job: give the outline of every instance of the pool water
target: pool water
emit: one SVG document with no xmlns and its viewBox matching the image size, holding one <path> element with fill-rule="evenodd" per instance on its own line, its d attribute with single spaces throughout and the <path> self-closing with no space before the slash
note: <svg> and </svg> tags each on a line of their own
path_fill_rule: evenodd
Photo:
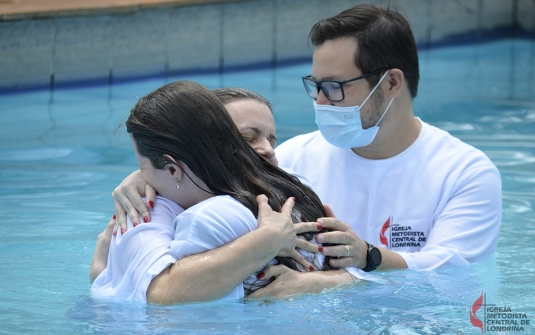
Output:
<svg viewBox="0 0 535 335">
<path fill-rule="evenodd" d="M 169 81 L 180 79 L 195 80 L 209 87 L 240 86 L 259 92 L 273 102 L 280 142 L 298 134 L 315 130 L 312 102 L 305 93 L 300 77 L 310 73 L 310 63 L 275 69 L 147 80 L 107 86 L 21 93 L 0 96 L 1 130 L 0 135 L 0 216 L 2 220 L 0 242 L 0 333 L 74 334 L 79 333 L 116 334 L 260 334 L 283 333 L 309 334 L 324 333 L 373 334 L 481 334 L 470 322 L 470 308 L 483 291 L 486 295 L 486 303 L 509 308 L 516 313 L 525 313 L 530 323 L 523 331 L 507 330 L 500 334 L 535 334 L 535 214 L 535 40 L 509 40 L 420 51 L 421 76 L 419 95 L 414 102 L 414 113 L 427 122 L 443 129 L 484 151 L 499 168 L 503 182 L 503 221 L 496 257 L 476 265 L 428 272 L 392 271 L 383 273 L 384 282 L 359 284 L 314 295 L 295 297 L 278 301 L 218 302 L 167 307 L 130 303 L 108 303 L 93 301 L 89 295 L 89 266 L 97 238 L 114 212 L 110 195 L 115 186 L 137 166 L 125 129 L 115 130 L 139 97 Z M 483 309 L 476 314 L 483 319 Z M 491 329 L 486 333 L 501 333 Z"/>
</svg>

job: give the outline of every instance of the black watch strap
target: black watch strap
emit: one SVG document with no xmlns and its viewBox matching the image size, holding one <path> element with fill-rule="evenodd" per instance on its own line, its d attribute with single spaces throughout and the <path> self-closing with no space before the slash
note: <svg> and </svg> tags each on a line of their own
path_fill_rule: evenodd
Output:
<svg viewBox="0 0 535 335">
<path fill-rule="evenodd" d="M 375 270 L 381 264 L 382 260 L 382 256 L 380 250 L 371 244 L 370 244 L 366 242 L 367 246 L 368 246 L 366 258 L 366 266 L 362 269 L 363 271 L 368 272 Z"/>
</svg>

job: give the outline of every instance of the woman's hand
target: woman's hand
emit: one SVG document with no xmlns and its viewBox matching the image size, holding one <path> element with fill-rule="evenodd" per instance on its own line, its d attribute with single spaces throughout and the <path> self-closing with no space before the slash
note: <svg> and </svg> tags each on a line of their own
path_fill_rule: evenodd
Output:
<svg viewBox="0 0 535 335">
<path fill-rule="evenodd" d="M 315 223 L 303 223 L 293 224 L 291 217 L 291 213 L 295 202 L 294 198 L 289 198 L 283 206 L 280 213 L 273 211 L 268 203 L 268 198 L 264 195 L 259 195 L 256 199 L 259 206 L 258 218 L 259 229 L 271 229 L 276 231 L 277 241 L 281 244 L 277 256 L 286 257 L 290 257 L 305 267 L 313 271 L 313 266 L 305 260 L 299 252 L 294 248 L 298 248 L 315 253 L 318 252 L 318 246 L 314 244 L 297 237 L 297 234 L 304 232 L 321 230 L 321 226 L 319 226 Z"/>
<path fill-rule="evenodd" d="M 154 189 L 144 181 L 141 175 L 141 171 L 137 170 L 124 179 L 118 187 L 113 191 L 112 195 L 117 219 L 114 234 L 115 234 L 120 227 L 123 234 L 127 231 L 126 216 L 127 213 L 135 227 L 140 223 L 140 213 L 144 222 L 149 222 L 151 218 L 150 213 L 142 199 L 142 196 L 145 196 L 147 204 L 153 209 L 156 198 L 156 193 Z"/>
<path fill-rule="evenodd" d="M 261 278 L 266 279 L 277 277 L 274 281 L 265 287 L 258 290 L 247 297 L 251 299 L 268 298 L 266 297 L 280 298 L 291 295 L 310 293 L 320 293 L 322 290 L 353 282 L 354 278 L 349 273 L 344 270 L 309 272 L 297 272 L 283 265 L 273 265 L 267 267 L 261 272 L 264 274 Z"/>
</svg>

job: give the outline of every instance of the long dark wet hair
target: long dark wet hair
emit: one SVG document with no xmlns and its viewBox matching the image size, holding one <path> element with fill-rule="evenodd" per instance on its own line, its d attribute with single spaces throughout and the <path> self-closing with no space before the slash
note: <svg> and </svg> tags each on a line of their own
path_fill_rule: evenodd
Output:
<svg viewBox="0 0 535 335">
<path fill-rule="evenodd" d="M 294 196 L 296 200 L 294 210 L 303 222 L 312 222 L 327 215 L 320 200 L 312 190 L 304 185 L 295 177 L 272 165 L 253 150 L 242 137 L 227 111 L 216 95 L 200 84 L 186 81 L 178 81 L 163 86 L 140 99 L 131 111 L 126 123 L 127 130 L 133 137 L 139 153 L 150 160 L 154 168 L 163 169 L 166 164 L 177 164 L 165 156 L 166 154 L 185 163 L 197 177 L 203 181 L 211 193 L 218 195 L 230 195 L 244 205 L 256 216 L 258 215 L 257 195 L 265 194 L 269 200 L 269 204 L 273 210 L 280 211 L 287 198 Z M 278 257 L 279 261 L 292 269 L 299 270 L 297 263 L 291 258 Z M 323 267 L 330 268 L 327 261 Z M 313 237 L 309 233 L 308 240 Z"/>
</svg>

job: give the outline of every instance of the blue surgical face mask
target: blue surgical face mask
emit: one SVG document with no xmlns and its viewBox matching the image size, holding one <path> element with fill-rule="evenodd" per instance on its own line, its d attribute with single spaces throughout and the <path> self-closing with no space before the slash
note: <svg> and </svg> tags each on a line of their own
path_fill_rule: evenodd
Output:
<svg viewBox="0 0 535 335">
<path fill-rule="evenodd" d="M 393 101 L 392 98 L 376 125 L 367 129 L 362 129 L 362 122 L 360 114 L 360 109 L 368 100 L 388 73 L 387 71 L 360 106 L 342 107 L 327 105 L 319 105 L 314 102 L 315 116 L 315 120 L 323 137 L 330 143 L 335 146 L 342 148 L 350 148 L 363 147 L 372 143 L 378 133 L 379 127 L 378 125 L 388 110 Z"/>
</svg>

